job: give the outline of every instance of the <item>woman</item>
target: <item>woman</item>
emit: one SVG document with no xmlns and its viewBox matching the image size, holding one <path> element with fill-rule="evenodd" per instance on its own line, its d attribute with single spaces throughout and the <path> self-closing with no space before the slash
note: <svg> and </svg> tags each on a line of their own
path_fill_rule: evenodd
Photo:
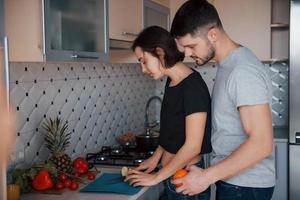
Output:
<svg viewBox="0 0 300 200">
<path fill-rule="evenodd" d="M 169 200 L 184 199 L 210 199 L 210 188 L 200 194 L 191 197 L 176 193 L 176 186 L 171 183 L 172 175 L 179 169 L 192 165 L 204 167 L 203 159 L 199 155 L 211 152 L 210 136 L 211 126 L 210 114 L 211 110 L 210 103 L 210 97 L 208 89 L 200 74 L 182 63 L 185 55 L 177 49 L 176 42 L 166 30 L 157 26 L 153 26 L 145 29 L 141 32 L 134 42 L 132 48 L 141 65 L 143 73 L 147 74 L 157 81 L 165 76 L 169 77 L 167 78 L 161 111 L 161 123 L 159 145 L 152 157 L 146 160 L 133 170 L 130 170 L 126 180 L 132 179 L 131 185 L 136 186 L 148 186 L 155 185 L 164 180 L 167 195 Z M 157 166 L 160 161 L 162 168 L 156 173 L 151 173 Z"/>
</svg>

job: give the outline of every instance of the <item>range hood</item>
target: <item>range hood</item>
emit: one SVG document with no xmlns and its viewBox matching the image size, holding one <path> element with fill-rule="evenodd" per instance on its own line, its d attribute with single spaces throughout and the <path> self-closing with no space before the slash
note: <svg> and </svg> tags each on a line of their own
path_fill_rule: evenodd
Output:
<svg viewBox="0 0 300 200">
<path fill-rule="evenodd" d="M 109 39 L 109 45 L 110 49 L 121 50 L 130 50 L 131 47 L 133 42 L 131 41 L 118 40 L 114 39 Z"/>
</svg>

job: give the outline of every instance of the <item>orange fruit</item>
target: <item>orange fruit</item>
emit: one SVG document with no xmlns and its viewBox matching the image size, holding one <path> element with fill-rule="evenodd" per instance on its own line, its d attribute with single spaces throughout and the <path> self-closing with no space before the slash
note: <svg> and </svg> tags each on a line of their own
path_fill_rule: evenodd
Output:
<svg viewBox="0 0 300 200">
<path fill-rule="evenodd" d="M 183 169 L 179 169 L 181 170 L 177 170 L 173 176 L 173 179 L 181 178 L 187 175 L 188 173 L 189 172 Z M 175 187 L 180 187 L 182 184 L 183 183 L 179 183 L 175 184 L 177 186 Z"/>
</svg>

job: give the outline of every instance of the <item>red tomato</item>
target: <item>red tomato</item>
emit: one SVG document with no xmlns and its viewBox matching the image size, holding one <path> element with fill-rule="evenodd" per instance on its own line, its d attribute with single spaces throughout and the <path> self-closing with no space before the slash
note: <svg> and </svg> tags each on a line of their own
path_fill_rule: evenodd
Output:
<svg viewBox="0 0 300 200">
<path fill-rule="evenodd" d="M 70 186 L 71 184 L 71 180 L 67 179 L 63 181 L 63 184 L 66 188 Z"/>
<path fill-rule="evenodd" d="M 72 180 L 70 187 L 69 185 L 69 189 L 73 190 L 77 190 L 79 188 L 79 184 L 77 182 L 73 181 Z"/>
<path fill-rule="evenodd" d="M 53 182 L 48 171 L 46 170 L 43 170 L 39 171 L 37 175 L 34 178 L 32 182 L 32 185 L 34 189 L 39 190 L 44 190 L 49 189 L 53 187 Z"/>
<path fill-rule="evenodd" d="M 96 176 L 95 175 L 94 173 L 89 173 L 87 176 L 88 180 L 94 180 Z"/>
<path fill-rule="evenodd" d="M 79 157 L 75 159 L 72 164 L 73 164 L 74 171 L 79 173 L 82 174 L 86 174 L 88 171 L 89 166 L 87 162 L 84 158 L 80 157 Z"/>
<path fill-rule="evenodd" d="M 55 189 L 58 190 L 60 190 L 64 188 L 64 184 L 60 181 L 58 181 L 55 185 Z"/>
<path fill-rule="evenodd" d="M 59 175 L 59 180 L 62 181 L 66 180 L 67 178 L 67 176 L 66 175 L 62 173 L 62 174 Z"/>
</svg>

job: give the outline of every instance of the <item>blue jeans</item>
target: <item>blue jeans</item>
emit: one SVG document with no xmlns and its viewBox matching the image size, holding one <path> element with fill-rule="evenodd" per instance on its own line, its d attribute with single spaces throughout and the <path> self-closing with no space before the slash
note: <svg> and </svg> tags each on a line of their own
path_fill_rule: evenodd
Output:
<svg viewBox="0 0 300 200">
<path fill-rule="evenodd" d="M 275 187 L 264 188 L 260 188 L 244 187 L 238 186 L 223 182 L 224 181 L 218 181 L 216 184 L 217 188 L 216 195 L 216 200 L 271 200 L 274 188 Z"/>
<path fill-rule="evenodd" d="M 172 178 L 171 177 L 164 181 L 165 192 L 164 196 L 159 199 L 164 200 L 210 200 L 210 188 L 209 188 L 205 191 L 199 194 L 193 196 L 185 195 L 181 194 L 183 193 L 177 193 L 176 190 L 176 186 L 170 182 Z M 201 161 L 196 164 L 195 165 L 199 167 L 204 168 L 204 163 L 202 159 Z"/>
</svg>

